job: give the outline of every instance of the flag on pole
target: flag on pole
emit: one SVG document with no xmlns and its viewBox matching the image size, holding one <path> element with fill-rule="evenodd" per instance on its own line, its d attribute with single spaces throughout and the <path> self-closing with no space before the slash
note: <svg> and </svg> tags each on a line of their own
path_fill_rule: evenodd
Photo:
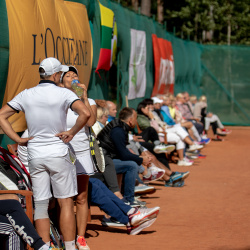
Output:
<svg viewBox="0 0 250 250">
<path fill-rule="evenodd" d="M 131 40 L 130 62 L 129 67 L 129 87 L 128 98 L 129 100 L 137 98 L 140 98 L 145 96 L 146 86 L 146 36 L 145 31 L 141 31 L 132 29 L 130 30 Z"/>
<path fill-rule="evenodd" d="M 154 56 L 155 76 L 155 81 L 152 96 L 159 94 L 173 93 L 174 89 L 174 79 L 175 81 L 174 72 L 174 63 L 172 46 L 171 42 L 170 42 L 165 39 L 159 38 L 154 34 L 152 35 L 153 47 Z"/>
<path fill-rule="evenodd" d="M 95 71 L 97 74 L 100 69 L 102 69 L 108 71 L 111 67 L 116 58 L 117 42 L 117 27 L 115 19 L 114 12 L 110 9 L 104 6 L 99 2 L 101 21 L 101 48 L 99 56 L 99 59 L 97 67 Z"/>
</svg>

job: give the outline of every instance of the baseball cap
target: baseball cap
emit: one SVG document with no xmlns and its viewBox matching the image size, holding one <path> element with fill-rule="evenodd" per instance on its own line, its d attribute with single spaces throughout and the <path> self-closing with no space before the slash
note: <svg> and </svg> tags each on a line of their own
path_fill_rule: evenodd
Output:
<svg viewBox="0 0 250 250">
<path fill-rule="evenodd" d="M 162 103 L 164 101 L 162 100 L 157 97 L 151 97 L 152 101 L 153 99 L 153 104 L 160 103 Z"/>
<path fill-rule="evenodd" d="M 69 67 L 60 63 L 60 61 L 55 58 L 51 57 L 44 59 L 41 63 L 39 68 L 45 69 L 43 70 L 45 71 L 44 73 L 40 73 L 40 75 L 48 76 L 53 75 L 53 74 L 61 71 L 63 72 L 67 72 L 69 69 Z"/>
<path fill-rule="evenodd" d="M 61 83 L 62 81 L 64 76 L 67 72 L 71 71 L 77 74 L 78 77 L 78 70 L 76 69 L 77 68 L 71 65 L 67 67 L 69 67 L 69 70 L 65 72 L 62 73 L 60 80 Z"/>
</svg>

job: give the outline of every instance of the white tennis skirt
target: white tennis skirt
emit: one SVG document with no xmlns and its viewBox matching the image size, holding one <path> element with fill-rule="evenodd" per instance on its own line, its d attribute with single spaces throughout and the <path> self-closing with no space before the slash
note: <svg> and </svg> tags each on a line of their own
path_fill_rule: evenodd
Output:
<svg viewBox="0 0 250 250">
<path fill-rule="evenodd" d="M 75 164 L 76 168 L 76 171 L 77 175 L 92 175 L 96 173 L 98 171 L 93 161 L 90 151 L 90 149 L 79 152 L 75 152 L 76 158 Z"/>
</svg>

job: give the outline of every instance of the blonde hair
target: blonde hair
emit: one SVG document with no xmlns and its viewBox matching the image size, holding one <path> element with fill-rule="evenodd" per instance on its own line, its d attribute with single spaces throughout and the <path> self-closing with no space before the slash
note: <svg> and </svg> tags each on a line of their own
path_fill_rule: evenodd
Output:
<svg viewBox="0 0 250 250">
<path fill-rule="evenodd" d="M 179 100 L 179 99 L 184 97 L 182 93 L 178 93 L 176 96 L 176 99 Z"/>
<path fill-rule="evenodd" d="M 98 106 L 97 109 L 97 121 L 101 121 L 100 120 L 104 115 L 108 115 L 109 114 L 108 109 L 104 107 Z"/>
<path fill-rule="evenodd" d="M 197 101 L 197 97 L 195 95 L 191 95 L 190 98 L 190 102 L 192 103 L 196 101 Z"/>
<path fill-rule="evenodd" d="M 202 95 L 199 99 L 200 102 L 205 102 L 206 104 L 207 100 L 207 99 L 205 95 Z"/>
</svg>

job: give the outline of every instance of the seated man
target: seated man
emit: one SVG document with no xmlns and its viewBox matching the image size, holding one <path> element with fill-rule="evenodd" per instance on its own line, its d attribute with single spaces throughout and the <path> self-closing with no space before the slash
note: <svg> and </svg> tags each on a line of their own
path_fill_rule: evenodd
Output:
<svg viewBox="0 0 250 250">
<path fill-rule="evenodd" d="M 106 101 L 106 103 L 109 115 L 108 113 L 108 122 L 109 122 L 115 119 L 116 118 L 117 108 L 116 104 L 111 101 Z"/>
<path fill-rule="evenodd" d="M 180 93 L 176 95 L 176 108 L 178 109 L 182 116 L 182 118 L 188 121 L 192 121 L 192 122 L 201 136 L 202 133 L 203 131 L 203 124 L 199 122 L 199 119 L 194 117 L 192 112 L 188 104 L 187 102 L 186 104 L 186 99 L 184 99 L 184 95 Z"/>
</svg>

